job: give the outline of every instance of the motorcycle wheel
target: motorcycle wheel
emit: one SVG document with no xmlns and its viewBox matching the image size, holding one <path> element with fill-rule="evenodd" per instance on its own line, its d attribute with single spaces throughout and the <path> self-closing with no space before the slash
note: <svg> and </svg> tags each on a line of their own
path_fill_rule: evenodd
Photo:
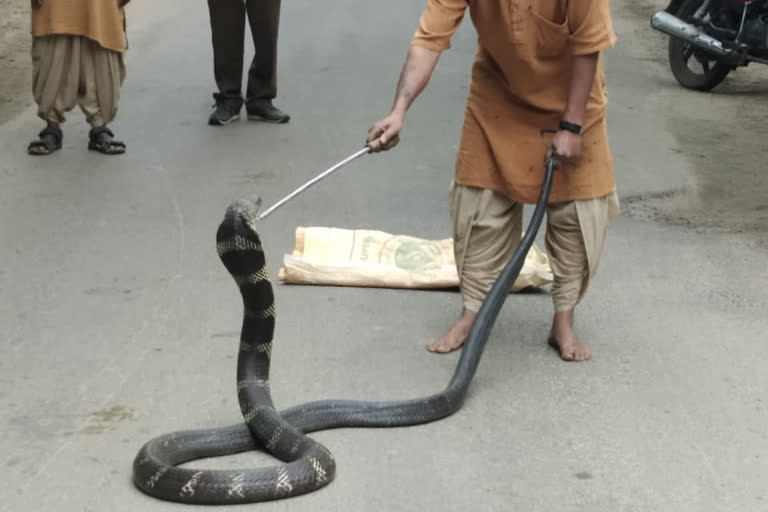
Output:
<svg viewBox="0 0 768 512">
<path fill-rule="evenodd" d="M 670 37 L 668 50 L 670 67 L 675 78 L 679 84 L 686 88 L 701 91 L 708 91 L 719 85 L 734 68 L 730 65 L 720 62 L 712 55 L 694 48 L 691 44 L 676 38 Z M 686 23 L 692 21 L 705 0 L 685 0 L 675 15 Z M 705 12 L 699 18 L 706 19 L 709 13 Z M 692 70 L 691 64 L 696 65 Z"/>
</svg>

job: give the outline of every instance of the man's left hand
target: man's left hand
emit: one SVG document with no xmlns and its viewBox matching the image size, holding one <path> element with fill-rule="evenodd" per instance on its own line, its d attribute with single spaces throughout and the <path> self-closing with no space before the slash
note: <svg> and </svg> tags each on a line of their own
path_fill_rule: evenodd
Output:
<svg viewBox="0 0 768 512">
<path fill-rule="evenodd" d="M 582 150 L 582 136 L 567 130 L 559 130 L 554 136 L 548 153 L 555 157 L 558 163 L 564 162 L 575 163 L 580 159 Z"/>
</svg>

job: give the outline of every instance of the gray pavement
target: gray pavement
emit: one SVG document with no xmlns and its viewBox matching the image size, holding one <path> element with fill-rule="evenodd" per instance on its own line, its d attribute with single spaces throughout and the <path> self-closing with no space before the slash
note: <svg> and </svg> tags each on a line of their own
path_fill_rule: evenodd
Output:
<svg viewBox="0 0 768 512">
<path fill-rule="evenodd" d="M 278 104 L 294 117 L 283 127 L 243 122 L 219 129 L 206 126 L 212 91 L 210 36 L 204 4 L 155 0 L 152 5 L 132 4 L 129 72 L 115 129 L 130 151 L 119 159 L 85 152 L 87 127 L 77 111 L 65 126 L 64 150 L 49 158 L 27 158 L 23 148 L 39 128 L 32 111 L 0 127 L 0 229 L 0 511 L 116 512 L 180 510 L 184 507 L 147 498 L 131 485 L 131 463 L 139 447 L 151 437 L 174 430 L 231 424 L 240 421 L 234 386 L 241 299 L 215 253 L 214 232 L 229 201 L 257 191 L 268 204 L 361 146 L 366 129 L 389 108 L 397 76 L 422 2 L 286 1 L 282 17 Z M 768 511 L 768 397 L 765 233 L 698 229 L 696 225 L 667 224 L 624 214 L 612 228 L 600 272 L 579 312 L 578 329 L 595 354 L 589 364 L 563 364 L 544 343 L 552 308 L 547 292 L 510 296 L 496 326 L 464 408 L 448 419 L 419 427 L 384 430 L 345 429 L 312 434 L 333 451 L 339 467 L 335 481 L 321 491 L 286 501 L 253 505 L 258 510 L 371 511 L 757 511 Z M 398 399 L 421 396 L 443 388 L 459 355 L 435 356 L 422 347 L 460 312 L 457 293 L 275 285 L 279 315 L 273 361 L 273 395 L 280 408 L 320 398 Z M 433 238 L 450 236 L 447 195 L 475 40 L 468 18 L 409 117 L 401 146 L 393 152 L 362 158 L 272 215 L 261 227 L 272 276 L 292 244 L 294 227 L 312 225 L 378 229 Z M 677 89 L 664 65 L 637 57 L 647 20 L 620 5 L 613 7 L 621 42 L 608 56 L 611 131 L 621 196 L 647 197 L 697 187 L 696 137 L 681 140 L 670 115 L 712 103 L 725 114 L 738 99 L 700 96 Z M 268 464 L 268 457 L 252 453 L 197 464 L 205 467 Z M 767 110 L 759 97 L 753 108 Z"/>
</svg>

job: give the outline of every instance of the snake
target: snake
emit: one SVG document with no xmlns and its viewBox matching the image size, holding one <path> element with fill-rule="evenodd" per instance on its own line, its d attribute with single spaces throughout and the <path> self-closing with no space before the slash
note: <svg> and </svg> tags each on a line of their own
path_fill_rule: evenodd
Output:
<svg viewBox="0 0 768 512">
<path fill-rule="evenodd" d="M 550 158 L 536 205 L 528 226 L 514 254 L 494 282 L 473 323 L 450 381 L 442 391 L 425 397 L 395 401 L 322 400 L 301 404 L 279 411 L 272 401 L 269 378 L 276 313 L 274 293 L 266 267 L 266 258 L 257 227 L 257 216 L 261 203 L 259 196 L 248 196 L 230 203 L 216 233 L 216 246 L 219 257 L 238 287 L 243 303 L 243 313 L 236 373 L 238 401 L 244 422 L 229 426 L 172 432 L 152 438 L 140 448 L 133 461 L 133 483 L 141 492 L 160 500 L 196 505 L 229 505 L 279 500 L 317 491 L 334 481 L 336 462 L 330 450 L 306 434 L 332 428 L 385 428 L 418 425 L 446 418 L 461 408 L 495 321 L 513 283 L 517 278 L 543 219 L 552 184 L 555 165 Z M 280 462 L 274 466 L 242 469 L 197 469 L 181 465 L 200 459 L 225 456 L 254 450 L 267 452 Z"/>
</svg>

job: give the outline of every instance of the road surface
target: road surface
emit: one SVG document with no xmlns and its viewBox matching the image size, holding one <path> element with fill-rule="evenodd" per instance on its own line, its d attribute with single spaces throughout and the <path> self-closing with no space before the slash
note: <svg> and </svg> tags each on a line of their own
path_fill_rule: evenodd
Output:
<svg viewBox="0 0 768 512">
<path fill-rule="evenodd" d="M 215 253 L 215 230 L 229 202 L 257 192 L 269 203 L 361 147 L 368 127 L 386 112 L 422 2 L 298 1 L 284 3 L 281 30 L 278 105 L 293 116 L 290 124 L 278 126 L 240 122 L 220 129 L 207 126 L 212 90 L 210 35 L 204 2 L 131 4 L 129 72 L 115 129 L 129 153 L 117 158 L 86 152 L 87 127 L 78 111 L 64 127 L 64 150 L 48 158 L 28 158 L 25 144 L 40 130 L 33 109 L 0 126 L 0 428 L 0 511 L 80 512 L 171 511 L 183 508 L 142 495 L 131 484 L 131 462 L 144 441 L 169 431 L 241 422 L 234 385 L 241 298 Z M 720 91 L 706 96 L 679 89 L 663 62 L 663 38 L 649 30 L 647 19 L 659 3 L 614 4 L 614 17 L 621 43 L 607 54 L 611 134 L 624 213 L 611 229 L 601 269 L 578 313 L 578 331 L 595 355 L 587 364 L 566 364 L 545 346 L 552 305 L 547 291 L 510 296 L 499 318 L 465 405 L 456 415 L 431 425 L 387 430 L 343 429 L 312 434 L 334 453 L 339 468 L 333 484 L 311 495 L 247 508 L 268 511 L 634 511 L 768 511 L 768 373 L 766 369 L 766 261 L 765 72 L 756 68 L 738 72 Z M 402 399 L 430 394 L 446 385 L 459 354 L 437 356 L 423 348 L 460 313 L 457 293 L 275 285 L 278 307 L 272 378 L 273 395 L 279 408 L 321 398 Z M 400 147 L 390 153 L 363 157 L 270 216 L 261 227 L 272 277 L 292 245 L 295 227 L 307 225 L 378 229 L 428 238 L 449 237 L 448 192 L 476 37 L 467 18 L 427 89 L 411 111 Z M 269 457 L 252 453 L 199 464 L 208 468 L 270 464 Z"/>
</svg>

